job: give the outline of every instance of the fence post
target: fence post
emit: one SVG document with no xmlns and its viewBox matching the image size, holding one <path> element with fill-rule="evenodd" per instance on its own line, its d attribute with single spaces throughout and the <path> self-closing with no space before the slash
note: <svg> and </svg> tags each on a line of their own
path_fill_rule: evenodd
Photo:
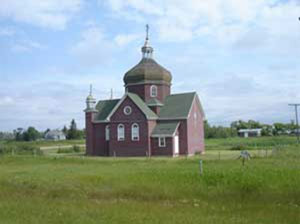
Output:
<svg viewBox="0 0 300 224">
<path fill-rule="evenodd" d="M 221 160 L 221 154 L 220 150 L 218 154 L 219 156 L 219 160 Z"/>
<path fill-rule="evenodd" d="M 203 162 L 200 158 L 199 165 L 200 176 L 202 176 L 203 172 Z"/>
</svg>

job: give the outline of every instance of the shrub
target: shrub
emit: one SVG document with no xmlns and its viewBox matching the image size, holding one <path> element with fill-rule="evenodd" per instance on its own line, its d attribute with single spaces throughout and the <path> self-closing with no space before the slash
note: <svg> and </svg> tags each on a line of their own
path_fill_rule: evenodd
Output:
<svg viewBox="0 0 300 224">
<path fill-rule="evenodd" d="M 239 151 L 245 150 L 247 148 L 243 145 L 235 145 L 231 147 L 230 150 Z"/>
<path fill-rule="evenodd" d="M 16 146 L 12 145 L 0 145 L 0 155 L 4 155 L 8 154 L 13 155 L 11 154 L 24 155 L 41 155 L 44 153 L 38 147 L 26 145 L 20 145 Z"/>
<path fill-rule="evenodd" d="M 76 145 L 73 146 L 73 151 L 78 153 L 79 151 L 80 153 L 80 147 Z"/>
<path fill-rule="evenodd" d="M 58 153 L 76 153 L 80 152 L 80 147 L 75 145 L 73 147 L 69 148 L 59 148 L 57 152 Z"/>
</svg>

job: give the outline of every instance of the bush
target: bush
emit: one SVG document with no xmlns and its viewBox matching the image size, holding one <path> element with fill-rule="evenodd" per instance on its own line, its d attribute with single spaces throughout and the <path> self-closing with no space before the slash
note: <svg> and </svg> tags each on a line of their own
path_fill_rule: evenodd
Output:
<svg viewBox="0 0 300 224">
<path fill-rule="evenodd" d="M 73 146 L 73 151 L 78 153 L 79 151 L 80 153 L 80 147 L 76 145 Z"/>
<path fill-rule="evenodd" d="M 235 145 L 231 147 L 230 150 L 239 151 L 246 150 L 246 147 L 243 145 Z"/>
<path fill-rule="evenodd" d="M 17 146 L 11 145 L 0 145 L 0 155 L 8 155 L 6 154 L 14 155 L 12 154 L 21 155 L 41 155 L 44 153 L 38 147 L 26 145 L 21 145 Z"/>
<path fill-rule="evenodd" d="M 58 153 L 76 153 L 80 152 L 80 147 L 75 145 L 73 147 L 69 148 L 59 148 L 57 152 Z"/>
</svg>

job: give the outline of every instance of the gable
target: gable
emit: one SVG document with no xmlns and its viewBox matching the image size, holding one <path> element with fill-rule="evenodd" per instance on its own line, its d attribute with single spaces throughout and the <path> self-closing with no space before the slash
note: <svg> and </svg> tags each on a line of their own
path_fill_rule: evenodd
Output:
<svg viewBox="0 0 300 224">
<path fill-rule="evenodd" d="M 148 120 L 157 119 L 157 116 L 145 103 L 138 95 L 131 93 L 126 93 L 122 99 L 118 102 L 110 113 L 107 118 L 108 120 L 112 117 L 127 98 L 129 98 L 139 109 L 145 116 Z"/>
<path fill-rule="evenodd" d="M 126 97 L 122 102 L 116 109 L 112 114 L 109 119 L 112 122 L 122 122 L 126 121 L 130 122 L 137 121 L 143 121 L 147 120 L 146 116 L 145 115 L 141 110 L 130 98 L 131 97 Z M 128 114 L 124 113 L 127 111 L 125 111 L 127 107 L 130 107 L 131 112 Z"/>
<path fill-rule="evenodd" d="M 196 104 L 196 107 L 198 107 L 198 109 L 204 121 L 205 119 L 205 114 L 200 100 L 197 94 L 196 93 L 195 99 L 192 105 L 191 109 L 192 111 L 193 104 Z"/>
</svg>

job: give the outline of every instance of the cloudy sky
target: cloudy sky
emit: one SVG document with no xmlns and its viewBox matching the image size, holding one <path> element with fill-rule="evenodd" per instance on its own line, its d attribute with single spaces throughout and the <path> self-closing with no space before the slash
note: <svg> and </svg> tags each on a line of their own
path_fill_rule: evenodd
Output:
<svg viewBox="0 0 300 224">
<path fill-rule="evenodd" d="M 300 102 L 300 23 L 297 19 L 300 15 L 300 0 L 194 0 L 177 0 L 8 0 L 1 0 L 0 11 L 0 130 L 11 131 L 16 128 L 32 125 L 41 130 L 48 128 L 60 128 L 75 118 L 80 128 L 84 126 L 84 115 L 85 99 L 88 94 L 90 82 L 94 87 L 94 96 L 98 99 L 110 98 L 110 88 L 114 88 L 114 97 L 121 97 L 124 92 L 122 79 L 125 72 L 137 63 L 141 57 L 140 48 L 143 44 L 145 33 L 145 24 L 149 22 L 151 43 L 155 50 L 154 57 L 157 61 L 172 72 L 173 78 L 172 93 L 180 92 L 197 91 L 202 102 L 208 121 L 213 124 L 226 125 L 237 119 L 252 119 L 267 123 L 278 122 L 290 122 L 294 117 L 293 109 L 288 107 L 288 103 Z"/>
</svg>

